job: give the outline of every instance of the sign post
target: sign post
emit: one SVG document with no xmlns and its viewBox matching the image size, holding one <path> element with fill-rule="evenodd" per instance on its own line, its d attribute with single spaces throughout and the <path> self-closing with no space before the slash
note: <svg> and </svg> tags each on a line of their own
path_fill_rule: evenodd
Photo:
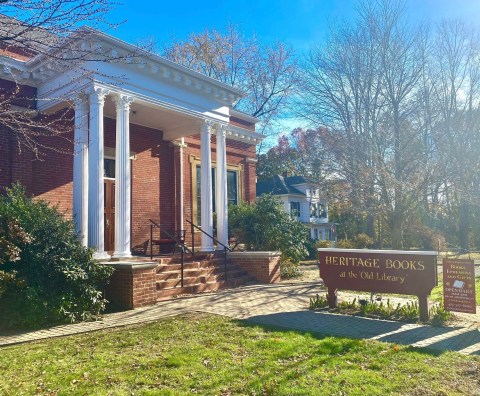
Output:
<svg viewBox="0 0 480 396">
<path fill-rule="evenodd" d="M 451 311 L 476 314 L 475 281 L 474 260 L 456 259 L 443 259 L 443 280 L 444 302 L 444 307 L 447 311 Z"/>
<path fill-rule="evenodd" d="M 330 308 L 337 307 L 337 289 L 371 292 L 404 294 L 417 296 L 419 301 L 420 321 L 428 321 L 428 297 L 434 287 L 438 285 L 437 268 L 437 251 L 366 250 L 362 249 L 328 249 L 318 248 L 320 275 L 328 289 L 328 300 Z"/>
</svg>

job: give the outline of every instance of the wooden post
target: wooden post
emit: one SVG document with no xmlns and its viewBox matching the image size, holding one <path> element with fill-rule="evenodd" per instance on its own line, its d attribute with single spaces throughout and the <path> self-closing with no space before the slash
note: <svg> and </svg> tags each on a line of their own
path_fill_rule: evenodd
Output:
<svg viewBox="0 0 480 396">
<path fill-rule="evenodd" d="M 422 296 L 418 296 L 419 302 L 419 317 L 421 322 L 427 322 L 429 318 L 428 299 L 428 295 L 424 295 Z"/>
<path fill-rule="evenodd" d="M 337 289 L 328 287 L 328 294 L 327 296 L 328 300 L 329 308 L 336 308 L 337 306 Z"/>
</svg>

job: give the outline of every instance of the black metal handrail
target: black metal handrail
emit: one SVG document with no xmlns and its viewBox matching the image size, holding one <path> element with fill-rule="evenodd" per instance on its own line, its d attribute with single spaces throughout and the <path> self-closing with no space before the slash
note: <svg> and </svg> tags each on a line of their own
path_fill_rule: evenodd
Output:
<svg viewBox="0 0 480 396">
<path fill-rule="evenodd" d="M 168 236 L 171 240 L 175 242 L 174 251 L 176 247 L 180 247 L 181 251 L 181 287 L 185 286 L 184 285 L 184 254 L 186 250 L 193 255 L 193 251 L 190 250 L 185 244 L 185 230 L 179 230 L 179 236 L 173 234 L 166 230 L 153 220 L 149 218 L 150 226 L 150 257 L 153 261 L 153 228 L 158 228 L 162 232 Z"/>
<path fill-rule="evenodd" d="M 225 277 L 225 281 L 227 281 L 227 253 L 233 251 L 230 248 L 221 242 L 212 235 L 209 234 L 200 227 L 192 222 L 186 219 L 184 220 L 191 225 L 192 248 L 193 253 L 194 251 L 194 229 L 198 230 L 210 238 L 215 243 L 218 245 L 222 246 L 224 249 L 224 263 Z"/>
</svg>

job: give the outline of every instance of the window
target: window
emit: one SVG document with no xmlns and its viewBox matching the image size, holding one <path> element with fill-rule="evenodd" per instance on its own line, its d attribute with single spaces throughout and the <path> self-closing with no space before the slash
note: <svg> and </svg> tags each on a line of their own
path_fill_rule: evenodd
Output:
<svg viewBox="0 0 480 396">
<path fill-rule="evenodd" d="M 300 202 L 290 202 L 290 212 L 292 217 L 300 217 Z"/>
<path fill-rule="evenodd" d="M 318 218 L 318 204 L 316 203 L 310 203 L 310 217 Z"/>
<path fill-rule="evenodd" d="M 239 200 L 238 195 L 239 197 L 238 190 L 239 192 L 238 183 L 238 171 L 234 170 L 227 170 L 227 196 L 228 204 L 238 205 Z M 196 165 L 196 196 L 197 224 L 201 224 L 201 169 L 200 165 Z M 216 168 L 212 168 L 212 203 L 213 211 L 216 212 Z"/>
<path fill-rule="evenodd" d="M 104 158 L 104 177 L 107 178 L 115 178 L 115 160 L 113 159 Z"/>
<path fill-rule="evenodd" d="M 228 205 L 238 205 L 238 172 L 236 171 L 227 171 L 227 193 Z"/>
<path fill-rule="evenodd" d="M 316 227 L 314 230 L 314 240 L 318 240 L 319 239 L 318 230 Z"/>
<path fill-rule="evenodd" d="M 325 205 L 321 204 L 319 204 L 319 216 L 317 216 L 321 218 L 325 218 L 327 217 L 327 213 Z"/>
</svg>

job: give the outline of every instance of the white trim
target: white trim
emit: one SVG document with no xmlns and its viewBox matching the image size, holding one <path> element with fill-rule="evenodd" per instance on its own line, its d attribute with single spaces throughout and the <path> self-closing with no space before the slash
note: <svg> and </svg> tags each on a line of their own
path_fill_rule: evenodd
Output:
<svg viewBox="0 0 480 396">
<path fill-rule="evenodd" d="M 348 249 L 326 248 L 318 248 L 317 251 L 333 252 L 340 253 L 372 253 L 393 254 L 416 255 L 426 255 L 430 256 L 433 255 L 438 256 L 439 253 L 436 251 L 415 251 L 393 250 L 384 250 L 362 249 Z"/>
</svg>

